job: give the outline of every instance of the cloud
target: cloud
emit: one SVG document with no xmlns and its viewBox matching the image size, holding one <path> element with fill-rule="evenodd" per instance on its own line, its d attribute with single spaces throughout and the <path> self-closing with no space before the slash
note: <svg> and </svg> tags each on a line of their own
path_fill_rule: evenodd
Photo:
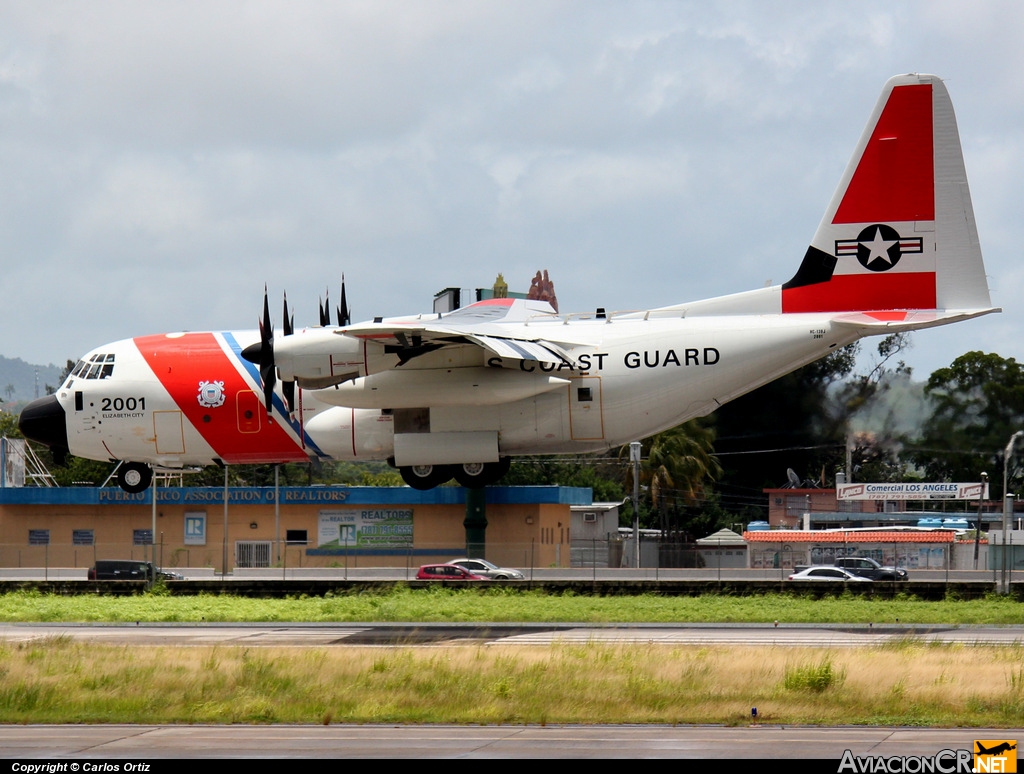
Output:
<svg viewBox="0 0 1024 774">
<path fill-rule="evenodd" d="M 501 271 L 515 290 L 539 268 L 550 269 L 563 309 L 638 308 L 733 292 L 787 279 L 795 270 L 885 78 L 918 69 L 946 75 L 959 114 L 988 271 L 1007 314 L 916 336 L 911 362 L 922 376 L 986 339 L 1020 360 L 1017 254 L 1023 228 L 1015 211 L 1024 160 L 1017 142 L 1024 98 L 1019 77 L 1024 7 L 999 2 L 968 6 L 957 3 L 457 2 L 382 2 L 69 3 L 60 5 L 9 4 L 0 9 L 0 241 L 8 299 L 3 354 L 35 362 L 60 362 L 111 339 L 160 330 L 249 327 L 259 311 L 263 283 L 290 294 L 299 324 L 313 321 L 316 297 L 346 274 L 358 317 L 426 310 L 440 288 L 488 286 Z"/>
</svg>

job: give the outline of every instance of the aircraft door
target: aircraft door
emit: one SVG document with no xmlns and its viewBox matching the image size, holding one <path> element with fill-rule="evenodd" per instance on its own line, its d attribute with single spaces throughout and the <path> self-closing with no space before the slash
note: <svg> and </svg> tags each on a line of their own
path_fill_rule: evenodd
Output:
<svg viewBox="0 0 1024 774">
<path fill-rule="evenodd" d="M 258 433 L 261 428 L 261 417 L 264 409 L 256 393 L 250 390 L 238 391 L 236 397 L 237 419 L 239 433 Z"/>
<path fill-rule="evenodd" d="M 569 404 L 570 436 L 572 440 L 597 440 L 604 439 L 601 379 L 598 375 L 571 379 L 569 387 Z"/>
<path fill-rule="evenodd" d="M 183 431 L 182 412 L 178 410 L 153 411 L 154 432 L 155 436 L 156 453 L 161 455 L 178 454 L 183 454 L 185 450 Z"/>
</svg>

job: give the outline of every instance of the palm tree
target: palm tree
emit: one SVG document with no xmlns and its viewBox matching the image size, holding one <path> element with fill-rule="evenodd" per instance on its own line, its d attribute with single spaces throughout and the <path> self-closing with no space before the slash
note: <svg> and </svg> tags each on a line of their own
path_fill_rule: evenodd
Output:
<svg viewBox="0 0 1024 774">
<path fill-rule="evenodd" d="M 658 511 L 661 531 L 669 531 L 668 519 L 669 504 L 680 499 L 686 505 L 694 505 L 703 500 L 707 484 L 721 475 L 722 469 L 714 455 L 714 430 L 703 425 L 700 420 L 691 420 L 679 426 L 646 439 L 642 443 L 642 461 L 640 469 L 640 484 L 648 486 L 652 508 Z M 632 468 L 627 475 L 627 486 L 632 488 Z M 628 447 L 623 447 L 620 457 L 628 453 Z"/>
</svg>

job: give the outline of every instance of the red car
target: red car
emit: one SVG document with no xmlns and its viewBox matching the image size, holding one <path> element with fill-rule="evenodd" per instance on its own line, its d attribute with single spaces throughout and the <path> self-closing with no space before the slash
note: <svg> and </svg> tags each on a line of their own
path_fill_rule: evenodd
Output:
<svg viewBox="0 0 1024 774">
<path fill-rule="evenodd" d="M 481 576 L 476 575 L 461 567 L 456 565 L 440 564 L 428 564 L 420 567 L 415 578 L 421 580 L 437 580 L 466 581 L 487 580 Z"/>
</svg>

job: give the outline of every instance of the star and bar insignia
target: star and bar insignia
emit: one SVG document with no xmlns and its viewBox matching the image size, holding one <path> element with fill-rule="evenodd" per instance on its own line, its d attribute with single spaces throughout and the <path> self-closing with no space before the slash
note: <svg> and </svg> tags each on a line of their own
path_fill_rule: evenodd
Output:
<svg viewBox="0 0 1024 774">
<path fill-rule="evenodd" d="M 873 224 L 861 230 L 856 239 L 835 240 L 835 256 L 838 258 L 846 256 L 856 256 L 861 265 L 873 272 L 883 272 L 893 268 L 904 254 L 923 253 L 923 239 L 919 237 L 902 237 L 893 227 L 883 224 Z"/>
</svg>

